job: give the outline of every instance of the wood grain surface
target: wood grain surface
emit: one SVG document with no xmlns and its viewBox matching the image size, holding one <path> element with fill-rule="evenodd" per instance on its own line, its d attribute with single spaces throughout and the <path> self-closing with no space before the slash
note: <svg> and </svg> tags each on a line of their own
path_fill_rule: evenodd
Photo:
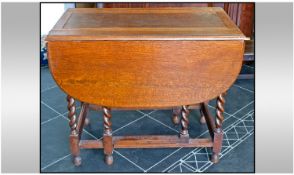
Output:
<svg viewBox="0 0 294 175">
<path fill-rule="evenodd" d="M 57 41 L 48 43 L 49 61 L 49 67 L 54 78 L 57 83 L 67 94 L 84 102 L 109 107 L 151 108 L 170 107 L 194 104 L 212 99 L 228 89 L 235 80 L 240 71 L 241 67 L 244 50 L 244 41 L 238 41 Z"/>
<path fill-rule="evenodd" d="M 244 40 L 246 38 L 236 25 L 231 20 L 222 8 L 218 7 L 185 7 L 183 8 L 150 8 L 146 9 L 140 8 L 86 8 L 68 9 L 50 32 L 46 41 L 77 40 L 160 40 Z"/>
</svg>

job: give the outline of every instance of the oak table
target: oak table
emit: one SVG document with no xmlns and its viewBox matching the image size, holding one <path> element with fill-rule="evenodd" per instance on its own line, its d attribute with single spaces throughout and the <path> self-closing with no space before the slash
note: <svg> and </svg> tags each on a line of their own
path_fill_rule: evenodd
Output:
<svg viewBox="0 0 294 175">
<path fill-rule="evenodd" d="M 221 8 L 211 7 L 197 7 L 195 8 L 165 8 L 143 9 L 138 8 L 86 9 L 68 9 L 53 28 L 46 39 L 48 51 L 49 67 L 53 77 L 60 88 L 67 94 L 70 125 L 70 147 L 75 165 L 81 165 L 80 148 L 104 148 L 105 161 L 108 165 L 113 163 L 112 153 L 114 148 L 151 148 L 184 147 L 212 147 L 211 162 L 218 162 L 221 149 L 223 136 L 222 125 L 225 99 L 224 94 L 237 78 L 241 68 L 244 51 L 244 40 L 247 39 Z M 111 108 L 128 109 L 151 109 L 174 108 L 181 106 L 181 118 L 175 113 L 174 118 L 180 121 L 182 128 L 179 136 L 163 135 L 117 136 L 112 136 L 111 119 Z M 80 140 L 89 106 L 101 106 L 103 111 L 104 129 L 103 140 Z M 194 105 L 200 106 L 202 117 L 202 123 L 206 122 L 212 138 L 205 138 L 197 139 L 189 137 L 188 127 L 189 121 L 189 106 Z M 215 119 L 210 115 L 207 106 L 207 102 L 217 97 L 216 114 Z M 82 105 L 80 114 L 76 117 L 75 99 L 81 100 Z"/>
</svg>

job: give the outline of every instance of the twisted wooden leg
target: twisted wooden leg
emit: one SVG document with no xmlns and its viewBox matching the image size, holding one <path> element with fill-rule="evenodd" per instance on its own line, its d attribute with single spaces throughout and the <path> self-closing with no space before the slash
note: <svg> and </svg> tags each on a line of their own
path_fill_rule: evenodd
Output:
<svg viewBox="0 0 294 175">
<path fill-rule="evenodd" d="M 201 108 L 199 110 L 201 115 L 200 118 L 200 120 L 199 120 L 201 124 L 205 124 L 206 122 L 206 120 L 203 112 Z"/>
<path fill-rule="evenodd" d="M 73 157 L 73 162 L 75 166 L 77 166 L 81 165 L 81 161 L 79 143 L 79 137 L 77 129 L 76 118 L 76 116 L 75 111 L 76 113 L 75 101 L 72 97 L 68 95 L 67 98 L 68 105 L 67 107 L 69 111 L 68 116 L 69 120 L 70 132 L 70 138 L 69 136 L 70 142 L 70 147 L 71 153 Z"/>
<path fill-rule="evenodd" d="M 180 123 L 180 117 L 179 117 L 181 110 L 180 108 L 173 108 L 173 109 L 172 113 L 173 111 L 172 120 L 173 124 L 177 125 L 178 124 Z"/>
<path fill-rule="evenodd" d="M 105 158 L 105 163 L 109 165 L 111 165 L 113 162 L 113 155 L 112 157 L 113 149 L 112 137 L 112 133 L 111 124 L 112 126 L 111 119 L 111 111 L 110 109 L 106 107 L 102 107 L 103 111 L 104 125 L 103 143 Z"/>
<path fill-rule="evenodd" d="M 189 138 L 188 128 L 189 124 L 189 112 L 188 105 L 184 105 L 186 106 L 182 106 L 182 110 L 181 111 L 182 115 L 181 122 L 182 129 L 180 135 L 180 136 L 185 138 Z"/>
<path fill-rule="evenodd" d="M 218 163 L 219 161 L 219 154 L 221 151 L 222 142 L 223 138 L 222 124 L 224 119 L 223 113 L 224 111 L 224 107 L 225 99 L 224 97 L 225 93 L 221 94 L 217 97 L 216 117 L 215 126 L 216 126 L 214 132 L 214 141 L 211 160 L 214 163 Z"/>
</svg>

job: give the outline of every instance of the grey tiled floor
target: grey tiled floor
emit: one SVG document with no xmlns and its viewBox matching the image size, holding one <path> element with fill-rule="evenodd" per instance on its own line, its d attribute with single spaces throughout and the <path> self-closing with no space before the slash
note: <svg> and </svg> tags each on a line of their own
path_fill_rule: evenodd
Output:
<svg viewBox="0 0 294 175">
<path fill-rule="evenodd" d="M 254 80 L 237 80 L 229 90 L 226 97 L 224 129 L 224 138 L 221 156 L 221 161 L 217 164 L 213 164 L 207 159 L 210 154 L 210 149 L 202 148 L 183 148 L 161 149 L 115 149 L 114 154 L 114 164 L 108 167 L 103 160 L 103 150 L 99 149 L 93 150 L 81 150 L 82 166 L 78 167 L 73 166 L 69 149 L 68 139 L 69 131 L 65 95 L 56 85 L 49 72 L 48 68 L 41 68 L 41 172 L 169 172 L 173 173 L 178 172 L 254 172 Z M 145 111 L 138 110 L 136 111 L 113 111 L 113 135 L 120 135 L 157 134 L 169 134 L 173 135 L 178 134 L 180 126 L 174 126 L 171 121 L 171 110 L 155 110 Z M 89 114 L 91 125 L 86 127 L 81 139 L 100 139 L 102 136 L 102 112 L 92 111 Z M 199 124 L 199 112 L 193 109 L 190 116 L 190 126 L 189 131 L 191 137 L 204 137 L 208 135 L 207 126 Z M 248 66 L 243 66 L 242 72 L 252 72 L 255 68 Z M 215 99 L 209 103 L 210 112 L 214 114 Z"/>
</svg>

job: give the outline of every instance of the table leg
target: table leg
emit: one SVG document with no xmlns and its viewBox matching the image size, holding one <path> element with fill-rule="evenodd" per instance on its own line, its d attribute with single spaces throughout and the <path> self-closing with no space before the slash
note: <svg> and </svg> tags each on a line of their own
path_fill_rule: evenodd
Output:
<svg viewBox="0 0 294 175">
<path fill-rule="evenodd" d="M 110 108 L 104 107 L 102 107 L 103 111 L 104 125 L 103 144 L 105 157 L 105 163 L 109 165 L 111 165 L 113 162 L 113 148 L 112 137 L 112 133 L 111 124 L 112 126 L 111 119 L 111 112 Z"/>
<path fill-rule="evenodd" d="M 200 113 L 201 116 L 200 117 L 200 122 L 201 124 L 205 124 L 206 122 L 206 120 L 203 112 L 201 108 L 199 109 Z"/>
<path fill-rule="evenodd" d="M 215 127 L 216 125 L 214 132 L 214 141 L 211 160 L 214 163 L 218 163 L 219 161 L 219 155 L 221 151 L 222 144 L 223 138 L 223 134 L 222 125 L 224 118 L 223 114 L 224 110 L 225 97 L 224 99 L 225 92 L 224 94 L 220 94 L 217 98 L 217 102 L 216 100 L 217 105 L 216 110 L 216 116 Z"/>
<path fill-rule="evenodd" d="M 173 112 L 172 116 L 172 120 L 173 124 L 177 125 L 178 124 L 180 123 L 180 117 L 179 116 L 181 112 L 181 109 L 179 108 L 173 108 L 172 114 Z"/>
<path fill-rule="evenodd" d="M 73 162 L 75 166 L 77 166 L 81 165 L 81 161 L 79 143 L 79 137 L 77 129 L 76 116 L 75 112 L 76 114 L 75 99 L 68 95 L 67 98 L 68 105 L 67 107 L 69 111 L 68 116 L 69 120 L 70 132 L 70 138 L 69 136 L 70 142 L 70 147 L 71 153 L 73 157 Z"/>
<path fill-rule="evenodd" d="M 188 128 L 189 124 L 189 112 L 188 105 L 184 105 L 186 106 L 182 106 L 182 110 L 181 111 L 182 115 L 181 122 L 182 129 L 180 135 L 180 136 L 185 138 L 189 138 Z"/>
<path fill-rule="evenodd" d="M 89 117 L 86 116 L 84 123 L 84 126 L 86 126 L 90 125 L 90 121 Z M 81 107 L 82 107 L 84 103 L 82 101 L 81 103 Z"/>
</svg>

